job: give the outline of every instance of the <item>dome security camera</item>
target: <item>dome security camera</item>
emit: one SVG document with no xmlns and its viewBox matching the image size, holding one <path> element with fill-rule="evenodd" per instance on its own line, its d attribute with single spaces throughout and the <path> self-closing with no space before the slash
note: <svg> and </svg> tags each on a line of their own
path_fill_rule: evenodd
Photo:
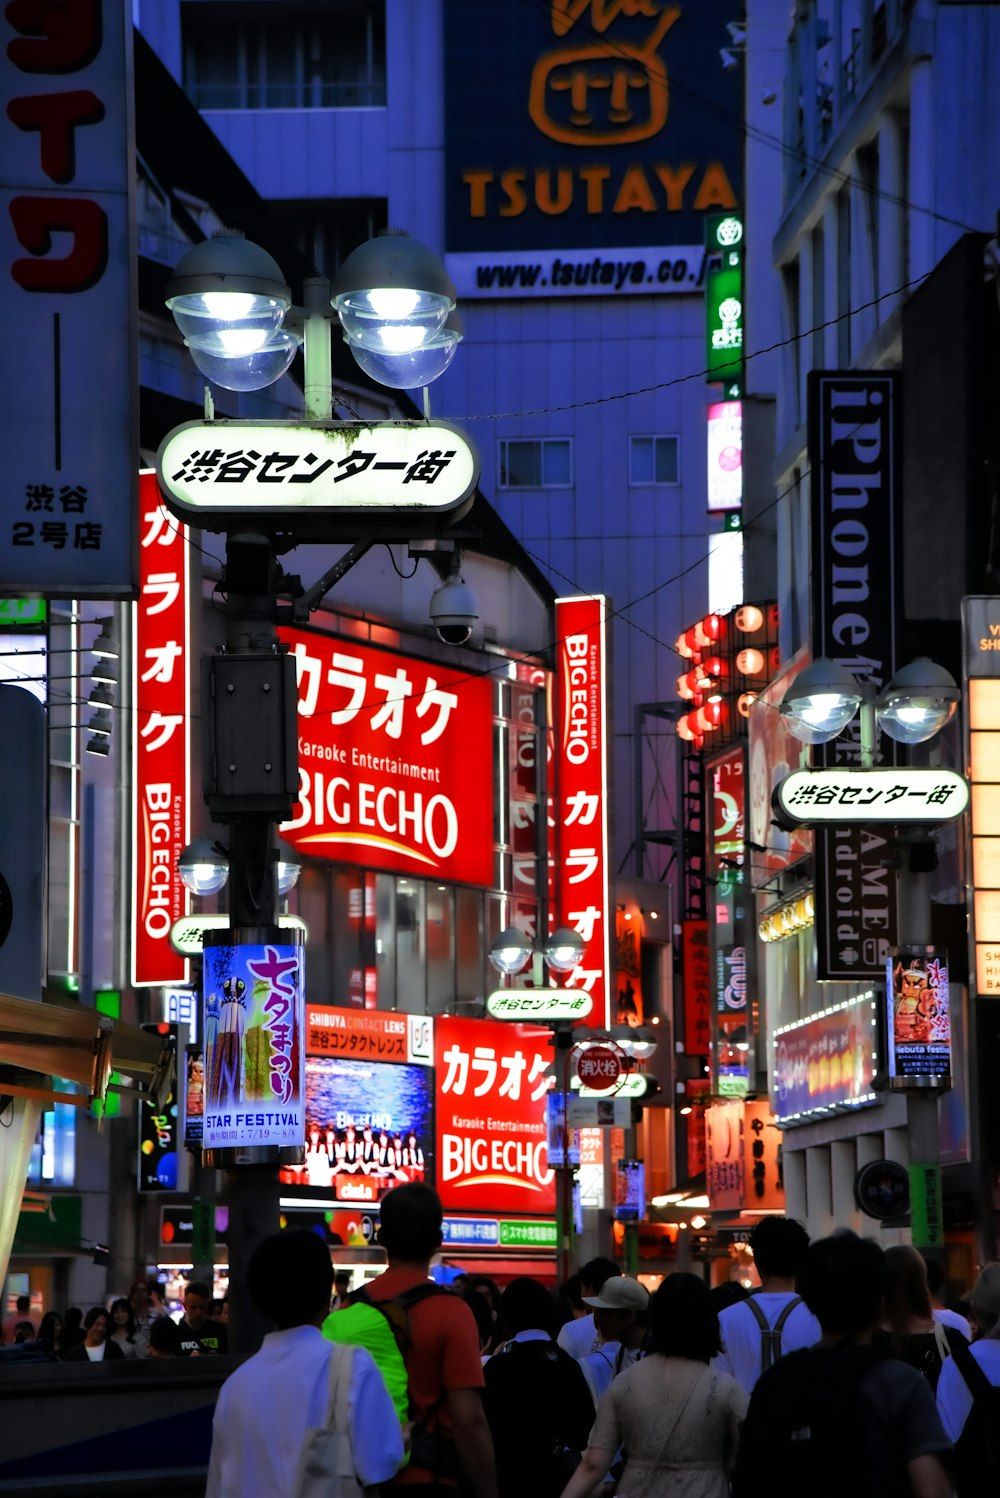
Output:
<svg viewBox="0 0 1000 1498">
<path fill-rule="evenodd" d="M 454 645 L 463 645 L 469 640 L 478 614 L 475 597 L 456 570 L 439 584 L 432 595 L 429 608 L 429 616 L 441 641 Z"/>
</svg>

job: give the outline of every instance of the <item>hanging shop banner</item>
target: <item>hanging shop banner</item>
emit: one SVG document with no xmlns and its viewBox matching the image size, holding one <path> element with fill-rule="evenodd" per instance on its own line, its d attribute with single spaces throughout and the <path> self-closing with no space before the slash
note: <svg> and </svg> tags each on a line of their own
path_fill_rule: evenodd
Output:
<svg viewBox="0 0 1000 1498">
<path fill-rule="evenodd" d="M 618 1159 L 615 1163 L 615 1176 L 614 1185 L 615 1195 L 614 1216 L 616 1220 L 636 1222 L 644 1216 L 646 1208 L 645 1183 L 645 1167 L 642 1161 Z"/>
<path fill-rule="evenodd" d="M 748 811 L 749 839 L 755 846 L 752 867 L 754 883 L 759 886 L 770 881 L 772 875 L 792 866 L 813 851 L 813 834 L 804 828 L 787 829 L 773 824 L 772 793 L 790 772 L 810 766 L 810 749 L 790 734 L 787 718 L 777 710 L 792 680 L 808 662 L 808 655 L 802 651 L 790 661 L 783 672 L 770 683 L 749 706 L 749 800 Z"/>
<path fill-rule="evenodd" d="M 0 588 L 9 593 L 35 592 L 77 598 L 132 595 L 135 584 L 135 497 L 138 462 L 135 253 L 133 248 L 132 165 L 134 158 L 130 8 L 121 0 L 6 5 L 0 25 L 0 158 L 4 166 L 0 203 L 0 309 L 4 331 L 4 521 L 0 531 Z"/>
<path fill-rule="evenodd" d="M 397 872 L 486 887 L 493 883 L 493 804 L 480 775 L 470 774 L 470 765 L 482 770 L 493 765 L 492 683 L 489 678 L 349 640 L 284 628 L 278 633 L 294 654 L 298 679 L 299 798 L 292 819 L 281 827 L 281 836 L 305 854 Z"/>
<path fill-rule="evenodd" d="M 932 947 L 913 946 L 895 950 L 886 958 L 886 1060 L 890 1086 L 894 1088 L 948 1088 L 951 1084 L 951 1024 L 947 959 Z"/>
<path fill-rule="evenodd" d="M 740 1211 L 744 1201 L 745 1154 L 744 1104 L 741 1100 L 715 1104 L 705 1110 L 706 1132 L 706 1186 L 712 1211 Z"/>
<path fill-rule="evenodd" d="M 189 962 L 171 946 L 171 928 L 188 911 L 188 895 L 178 872 L 178 860 L 190 837 L 191 643 L 190 620 L 190 546 L 187 529 L 172 517 L 162 505 L 153 473 L 146 471 L 139 476 L 140 522 L 140 580 L 138 601 L 133 607 L 132 690 L 133 694 L 132 779 L 133 871 L 132 926 L 132 983 L 135 987 L 185 984 L 188 980 Z"/>
<path fill-rule="evenodd" d="M 689 1055 L 708 1055 L 711 1044 L 711 1006 L 712 1002 L 711 963 L 707 921 L 686 919 L 682 923 L 683 992 L 684 998 L 684 1052 Z"/>
<path fill-rule="evenodd" d="M 616 1024 L 637 1027 L 643 1023 L 642 964 L 642 944 L 644 933 L 642 910 L 636 901 L 627 898 L 616 903 Z"/>
<path fill-rule="evenodd" d="M 902 461 L 899 437 L 899 376 L 889 373 L 812 371 L 809 376 L 809 462 L 811 476 L 812 594 L 812 656 L 834 659 L 857 678 L 881 690 L 895 673 L 898 594 L 898 511 Z M 898 941 L 897 887 L 889 866 L 891 831 L 869 826 L 838 827 L 815 832 L 817 972 L 819 980 L 881 981 L 887 952 Z M 859 765 L 859 719 L 828 745 L 814 747 L 813 762 L 817 769 L 838 769 Z M 879 746 L 885 765 L 895 764 L 896 744 L 883 735 Z"/>
<path fill-rule="evenodd" d="M 782 1136 L 767 1098 L 744 1102 L 744 1210 L 766 1212 L 785 1210 L 785 1196 L 782 1167 L 781 1146 Z"/>
<path fill-rule="evenodd" d="M 281 1183 L 315 1189 L 341 1203 L 374 1204 L 397 1185 L 415 1181 L 434 1182 L 434 1020 L 426 1016 L 309 1005 L 306 1010 L 305 1045 L 306 1150 L 302 1165 L 280 1167 Z"/>
<path fill-rule="evenodd" d="M 746 867 L 745 834 L 746 775 L 744 747 L 740 742 L 706 765 L 705 801 L 710 823 L 708 858 L 710 881 L 708 899 L 710 919 L 708 923 L 715 1032 L 715 1074 L 719 1094 L 740 1098 L 748 1091 L 748 1070 L 750 968 L 754 951 L 751 915 L 753 898 Z"/>
<path fill-rule="evenodd" d="M 252 1146 L 300 1146 L 306 1141 L 303 1085 L 304 947 L 290 943 L 288 934 L 274 929 L 275 939 L 235 946 L 206 944 L 203 951 L 204 1035 L 205 1064 L 203 1142 L 206 1148 Z"/>
<path fill-rule="evenodd" d="M 741 189 L 740 144 L 729 124 L 741 111 L 741 71 L 720 71 L 719 49 L 729 44 L 729 11 L 717 0 L 686 6 L 574 4 L 553 0 L 444 0 L 446 265 L 461 297 L 657 293 L 697 290 L 702 283 L 705 214 L 735 209 Z"/>
<path fill-rule="evenodd" d="M 554 1212 L 556 1203 L 555 1176 L 549 1165 L 546 1099 L 550 1084 L 552 1037 L 548 1030 L 496 1021 L 462 1019 L 445 1016 L 435 1021 L 436 1113 L 439 1193 L 445 1210 L 480 1210 L 485 1206 L 498 1211 Z"/>
<path fill-rule="evenodd" d="M 204 1055 L 199 1047 L 189 1047 L 183 1063 L 186 1069 L 186 1088 L 184 1118 L 184 1145 L 201 1147 L 203 1136 L 205 1072 Z"/>
<path fill-rule="evenodd" d="M 782 1127 L 811 1121 L 815 1115 L 851 1110 L 878 1101 L 873 1085 L 877 1067 L 877 1013 L 874 993 L 869 992 L 845 1003 L 831 1007 L 807 1019 L 774 1031 L 774 1054 L 773 1097 L 776 1122 Z"/>
<path fill-rule="evenodd" d="M 709 512 L 740 510 L 743 497 L 742 402 L 737 400 L 709 404 L 707 412 L 707 507 Z"/>
<path fill-rule="evenodd" d="M 183 1126 L 178 1105 L 180 1081 L 176 1081 L 160 1106 L 145 1099 L 140 1099 L 137 1106 L 138 1124 L 137 1188 L 141 1194 L 184 1189 L 179 1174 L 181 1155 L 179 1135 Z M 171 1034 L 176 1045 L 178 1033 L 176 1025 L 144 1026 L 163 1035 Z M 184 1058 L 180 1057 L 177 1064 L 183 1069 Z"/>
<path fill-rule="evenodd" d="M 971 782 L 972 915 L 970 935 L 977 995 L 990 998 L 1000 995 L 1000 598 L 993 596 L 973 596 L 963 599 L 964 700 L 967 705 L 965 755 Z"/>
<path fill-rule="evenodd" d="M 607 676 L 607 602 L 603 596 L 556 599 L 555 610 L 557 665 L 556 677 L 557 709 L 555 756 L 556 830 L 558 851 L 557 904 L 559 923 L 577 930 L 585 942 L 584 952 L 565 986 L 586 989 L 593 1001 L 592 1023 L 607 1027 L 613 1023 L 612 899 L 610 890 L 608 739 L 609 687 Z"/>
</svg>

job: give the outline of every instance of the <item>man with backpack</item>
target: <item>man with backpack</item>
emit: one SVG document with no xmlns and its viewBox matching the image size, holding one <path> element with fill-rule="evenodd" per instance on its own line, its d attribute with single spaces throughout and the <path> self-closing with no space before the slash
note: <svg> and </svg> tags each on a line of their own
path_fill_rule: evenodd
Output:
<svg viewBox="0 0 1000 1498">
<path fill-rule="evenodd" d="M 441 1246 L 443 1213 L 436 1191 L 422 1183 L 409 1183 L 391 1190 L 381 1201 L 378 1240 L 387 1255 L 388 1269 L 349 1297 L 349 1305 L 329 1315 L 321 1328 L 328 1339 L 366 1347 L 378 1365 L 402 1423 L 410 1426 L 409 1462 L 383 1491 L 410 1490 L 413 1498 L 454 1498 L 463 1478 L 470 1498 L 497 1498 L 493 1448 L 482 1400 L 484 1381 L 476 1322 L 470 1309 L 459 1296 L 429 1280 L 430 1260 Z"/>
<path fill-rule="evenodd" d="M 938 1408 L 945 1430 L 955 1444 L 956 1485 L 959 1498 L 979 1493 L 1000 1492 L 1000 1262 L 985 1264 L 971 1295 L 972 1310 L 980 1334 L 971 1347 L 957 1345 L 943 1365 L 937 1388 Z"/>
<path fill-rule="evenodd" d="M 525 1276 L 512 1281 L 504 1290 L 499 1305 L 499 1321 L 513 1335 L 485 1364 L 485 1405 L 495 1447 L 500 1498 L 558 1498 L 587 1445 L 595 1411 L 580 1364 L 554 1342 L 555 1305 L 545 1286 Z"/>
<path fill-rule="evenodd" d="M 764 1217 L 752 1230 L 749 1241 L 761 1287 L 755 1294 L 724 1309 L 719 1316 L 722 1352 L 713 1359 L 711 1367 L 734 1378 L 750 1394 L 762 1372 L 786 1353 L 812 1345 L 820 1338 L 820 1325 L 796 1292 L 796 1275 L 810 1241 L 807 1233 L 798 1221 L 781 1217 Z"/>
<path fill-rule="evenodd" d="M 823 1330 L 818 1345 L 788 1353 L 760 1376 L 752 1395 L 741 1438 L 733 1487 L 735 1498 L 774 1498 L 775 1493 L 815 1498 L 909 1498 L 951 1498 L 952 1486 L 945 1464 L 951 1450 L 926 1379 L 914 1368 L 871 1347 L 872 1333 L 882 1312 L 882 1249 L 846 1230 L 810 1246 L 802 1263 L 798 1280 L 806 1303 Z"/>
</svg>

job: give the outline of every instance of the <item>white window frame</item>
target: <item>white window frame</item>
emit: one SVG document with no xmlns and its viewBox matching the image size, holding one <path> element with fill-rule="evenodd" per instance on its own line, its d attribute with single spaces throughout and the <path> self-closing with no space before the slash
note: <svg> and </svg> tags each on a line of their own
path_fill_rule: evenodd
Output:
<svg viewBox="0 0 1000 1498">
<path fill-rule="evenodd" d="M 677 488 L 681 486 L 681 438 L 679 434 L 669 433 L 642 433 L 629 436 L 628 463 L 629 483 L 631 487 L 640 487 Z M 677 476 L 674 480 L 659 480 L 655 478 L 656 462 L 656 441 L 672 441 L 676 444 Z M 635 479 L 633 461 L 635 448 L 634 444 L 638 441 L 649 441 L 653 443 L 653 465 L 654 477 L 650 479 Z"/>
<path fill-rule="evenodd" d="M 498 487 L 504 490 L 520 492 L 538 489 L 572 489 L 574 482 L 574 439 L 570 437 L 510 437 L 498 439 L 497 458 Z M 547 445 L 559 444 L 567 446 L 569 459 L 569 478 L 567 482 L 547 483 L 542 477 L 538 484 L 510 484 L 503 476 L 506 465 L 506 450 L 508 445 L 513 443 L 528 443 L 537 444 L 540 450 L 541 461 L 540 468 L 544 474 L 544 450 Z"/>
</svg>

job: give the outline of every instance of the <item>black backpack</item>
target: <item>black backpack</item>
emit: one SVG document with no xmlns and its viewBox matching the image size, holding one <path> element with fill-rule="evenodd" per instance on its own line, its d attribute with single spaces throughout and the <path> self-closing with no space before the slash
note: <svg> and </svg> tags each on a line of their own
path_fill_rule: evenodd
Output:
<svg viewBox="0 0 1000 1498">
<path fill-rule="evenodd" d="M 870 1489 L 857 1443 L 864 1422 L 860 1384 L 868 1370 L 883 1357 L 879 1350 L 851 1342 L 828 1347 L 817 1346 L 789 1353 L 762 1375 L 753 1392 L 738 1455 L 734 1486 L 735 1498 L 801 1498 L 843 1498 L 846 1488 L 854 1498 L 869 1498 Z"/>
<path fill-rule="evenodd" d="M 973 1399 L 973 1403 L 954 1450 L 954 1474 L 959 1498 L 1000 1491 L 1000 1386 L 993 1385 L 963 1339 L 959 1345 L 957 1338 L 950 1354 Z"/>
</svg>

